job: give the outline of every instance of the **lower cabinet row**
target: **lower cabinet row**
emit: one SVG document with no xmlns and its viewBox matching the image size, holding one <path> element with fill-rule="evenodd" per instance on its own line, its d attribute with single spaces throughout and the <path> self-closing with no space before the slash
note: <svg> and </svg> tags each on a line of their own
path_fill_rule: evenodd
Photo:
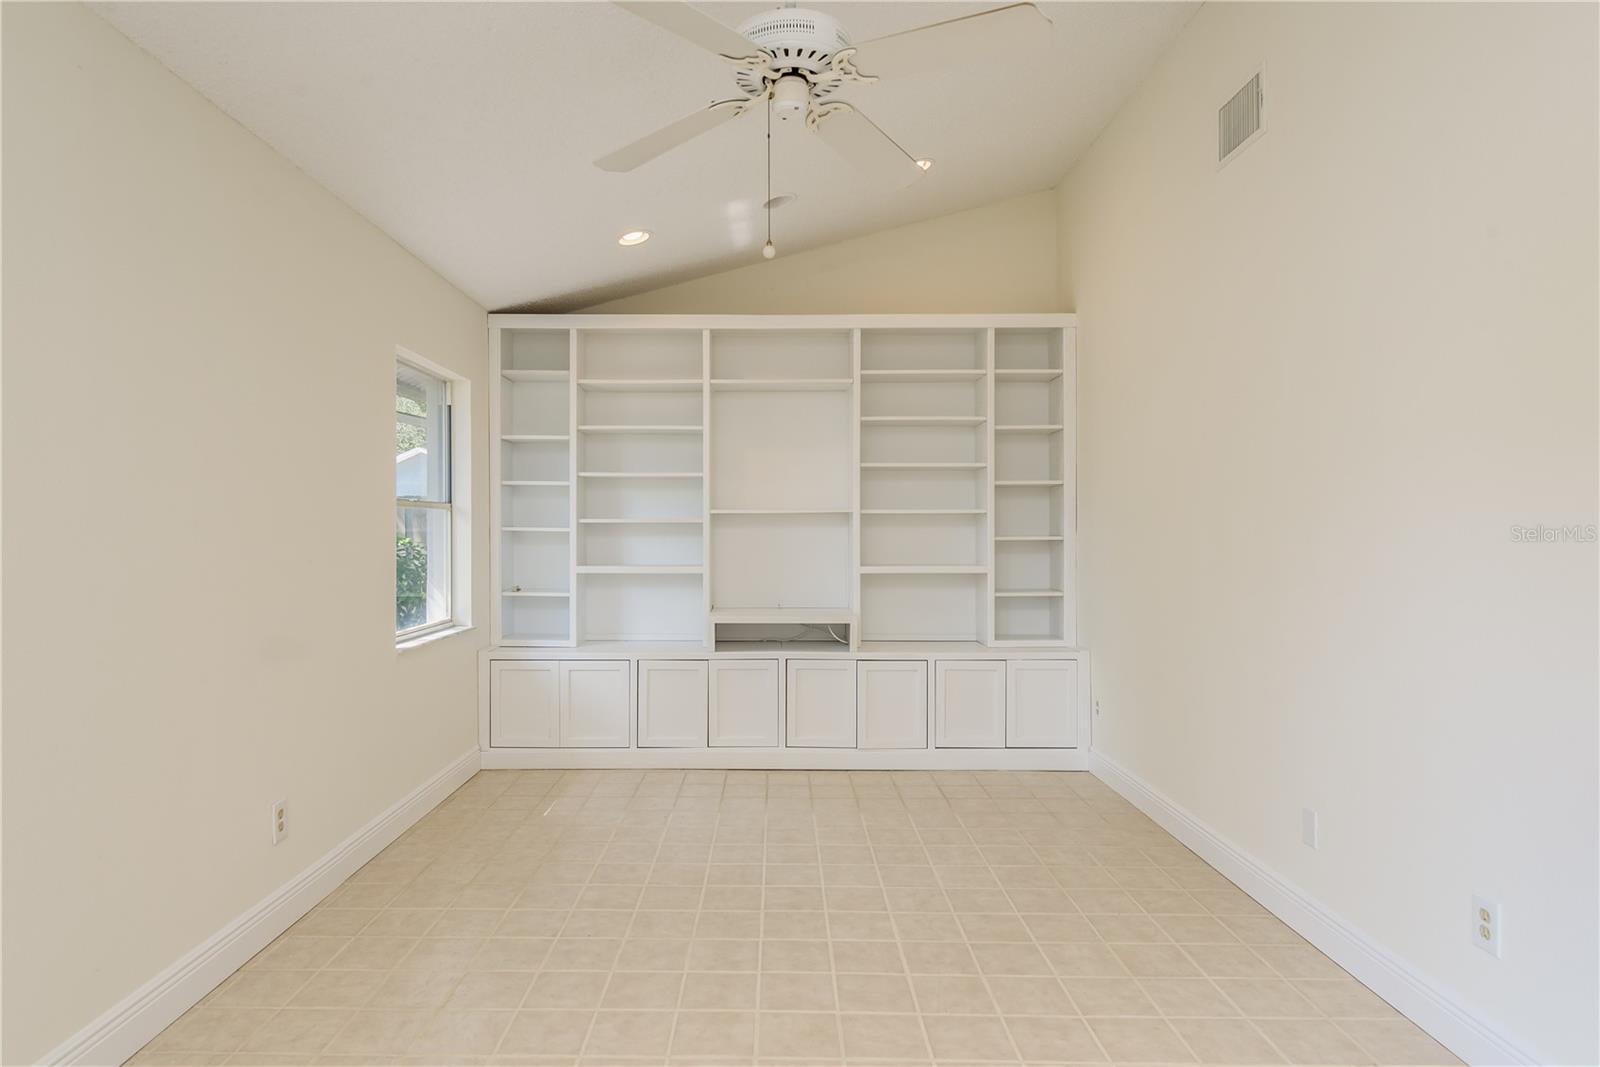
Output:
<svg viewBox="0 0 1600 1067">
<path fill-rule="evenodd" d="M 497 660 L 491 664 L 490 739 L 491 747 L 687 747 L 921 749 L 936 748 L 1069 748 L 1077 746 L 1077 662 L 1073 660 L 934 660 L 931 680 L 928 660 L 788 660 L 782 703 L 778 660 L 640 660 L 637 683 L 637 735 L 631 736 L 633 704 L 629 660 Z"/>
</svg>

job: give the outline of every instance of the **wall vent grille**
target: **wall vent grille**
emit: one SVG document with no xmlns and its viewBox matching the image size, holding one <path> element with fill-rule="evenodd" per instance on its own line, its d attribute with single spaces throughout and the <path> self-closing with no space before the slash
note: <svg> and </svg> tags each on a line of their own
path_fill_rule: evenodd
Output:
<svg viewBox="0 0 1600 1067">
<path fill-rule="evenodd" d="M 1262 101 L 1261 76 L 1259 71 L 1218 111 L 1218 162 L 1222 163 L 1241 150 L 1262 131 Z"/>
</svg>

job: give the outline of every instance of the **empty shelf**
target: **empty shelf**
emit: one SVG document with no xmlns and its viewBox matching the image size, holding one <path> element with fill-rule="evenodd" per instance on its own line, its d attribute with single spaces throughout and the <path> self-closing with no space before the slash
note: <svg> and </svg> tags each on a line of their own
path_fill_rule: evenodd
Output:
<svg viewBox="0 0 1600 1067">
<path fill-rule="evenodd" d="M 569 533 L 569 528 L 564 526 L 558 527 L 528 526 L 501 526 L 502 532 L 517 533 L 564 534 Z"/>
<path fill-rule="evenodd" d="M 702 434 L 702 427 L 698 425 L 679 425 L 663 424 L 661 425 L 579 425 L 579 431 L 583 433 L 596 434 L 638 434 L 642 435 L 661 434 Z"/>
<path fill-rule="evenodd" d="M 861 420 L 863 424 L 873 425 L 928 426 L 948 425 L 953 426 L 980 426 L 986 421 L 985 416 L 863 416 Z"/>
<path fill-rule="evenodd" d="M 749 378 L 745 379 L 711 379 L 711 388 L 725 391 L 818 391 L 847 390 L 855 383 L 852 378 L 821 378 L 769 379 Z"/>
<path fill-rule="evenodd" d="M 543 591 L 521 590 L 503 590 L 501 594 L 504 597 L 545 598 L 556 598 L 565 599 L 571 595 L 565 591 Z"/>
<path fill-rule="evenodd" d="M 711 621 L 715 623 L 740 624 L 817 624 L 836 623 L 855 624 L 857 620 L 854 612 L 847 608 L 788 608 L 780 607 L 758 608 L 714 608 L 710 612 Z"/>
<path fill-rule="evenodd" d="M 952 470 L 980 470 L 986 468 L 987 464 L 983 462 L 967 462 L 951 463 L 929 462 L 865 462 L 860 465 L 863 469 L 908 469 L 935 470 L 939 469 Z"/>
<path fill-rule="evenodd" d="M 1052 381 L 1061 377 L 1064 372 L 1060 369 L 997 369 L 995 373 L 997 378 L 1003 381 L 1044 382 Z"/>
<path fill-rule="evenodd" d="M 555 487 L 566 487 L 570 485 L 569 481 L 539 480 L 504 480 L 500 483 L 504 486 L 532 486 Z"/>
<path fill-rule="evenodd" d="M 985 509 L 973 508 L 969 509 L 863 509 L 861 515 L 914 516 L 982 515 L 986 514 Z"/>
<path fill-rule="evenodd" d="M 608 478 L 647 479 L 698 479 L 702 477 L 701 472 L 638 472 L 598 471 L 596 472 L 579 472 L 578 478 Z"/>
<path fill-rule="evenodd" d="M 1063 480 L 998 480 L 994 483 L 997 488 L 1016 487 L 1059 487 L 1063 485 Z"/>
<path fill-rule="evenodd" d="M 996 598 L 1039 598 L 1064 597 L 1064 591 L 1046 589 L 1044 590 L 996 590 L 995 594 Z"/>
<path fill-rule="evenodd" d="M 700 392 L 704 384 L 701 379 L 666 379 L 580 379 L 577 384 L 582 388 L 597 391 L 674 392 Z"/>
<path fill-rule="evenodd" d="M 995 638 L 995 643 L 1003 645 L 1028 644 L 1063 644 L 1065 639 L 1059 634 L 1001 634 Z"/>
<path fill-rule="evenodd" d="M 516 434 L 504 434 L 500 436 L 503 442 L 516 443 L 541 442 L 565 442 L 571 439 L 568 435 Z"/>
<path fill-rule="evenodd" d="M 703 567 L 699 565 L 581 565 L 576 568 L 577 573 L 594 575 L 607 574 L 624 575 L 628 574 L 645 575 L 697 575 L 703 573 Z"/>
<path fill-rule="evenodd" d="M 501 375 L 504 380 L 515 382 L 563 382 L 569 377 L 567 370 L 527 370 L 507 369 L 502 371 Z"/>
<path fill-rule="evenodd" d="M 657 525 L 688 524 L 699 525 L 703 521 L 699 516 L 688 518 L 580 518 L 579 523 L 583 525 Z"/>
<path fill-rule="evenodd" d="M 995 542 L 1059 542 L 1064 540 L 1063 535 L 1005 535 L 995 537 Z"/>
<path fill-rule="evenodd" d="M 711 515 L 850 515 L 850 509 L 711 509 Z"/>
<path fill-rule="evenodd" d="M 1017 424 L 1013 425 L 996 425 L 995 433 L 1053 433 L 1063 431 L 1064 426 L 1060 424 Z"/>
<path fill-rule="evenodd" d="M 982 380 L 988 373 L 982 369 L 911 369 L 909 370 L 861 370 L 861 376 L 863 383 L 880 382 L 913 382 L 917 383 L 975 381 Z"/>
<path fill-rule="evenodd" d="M 888 565 L 884 566 L 862 566 L 859 571 L 864 575 L 876 574 L 887 575 L 899 574 L 904 575 L 922 574 L 933 575 L 979 575 L 988 573 L 988 567 L 980 565 Z"/>
</svg>

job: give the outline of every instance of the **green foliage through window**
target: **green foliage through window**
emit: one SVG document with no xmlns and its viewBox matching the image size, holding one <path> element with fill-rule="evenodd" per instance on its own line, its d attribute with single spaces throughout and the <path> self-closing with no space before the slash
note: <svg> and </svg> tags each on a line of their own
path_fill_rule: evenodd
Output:
<svg viewBox="0 0 1600 1067">
<path fill-rule="evenodd" d="M 403 533 L 396 534 L 396 632 L 419 626 L 427 621 L 427 581 L 428 571 L 426 546 L 420 541 L 408 537 Z"/>
</svg>

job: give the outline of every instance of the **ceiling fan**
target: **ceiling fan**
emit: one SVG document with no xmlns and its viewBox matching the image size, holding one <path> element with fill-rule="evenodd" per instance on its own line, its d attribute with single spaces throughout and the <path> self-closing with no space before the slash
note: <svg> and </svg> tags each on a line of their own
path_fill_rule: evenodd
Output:
<svg viewBox="0 0 1600 1067">
<path fill-rule="evenodd" d="M 720 57 L 731 65 L 740 95 L 716 102 L 595 161 L 598 168 L 613 172 L 627 172 L 753 109 L 758 101 L 770 101 L 770 115 L 782 121 L 798 119 L 862 171 L 899 189 L 923 174 L 923 166 L 855 106 L 834 95 L 847 83 L 868 84 L 999 56 L 1020 48 L 1050 24 L 1032 3 L 1017 3 L 855 44 L 839 20 L 825 13 L 800 7 L 783 7 L 749 18 L 735 31 L 686 3 L 670 0 L 617 0 L 618 6 Z"/>
</svg>

